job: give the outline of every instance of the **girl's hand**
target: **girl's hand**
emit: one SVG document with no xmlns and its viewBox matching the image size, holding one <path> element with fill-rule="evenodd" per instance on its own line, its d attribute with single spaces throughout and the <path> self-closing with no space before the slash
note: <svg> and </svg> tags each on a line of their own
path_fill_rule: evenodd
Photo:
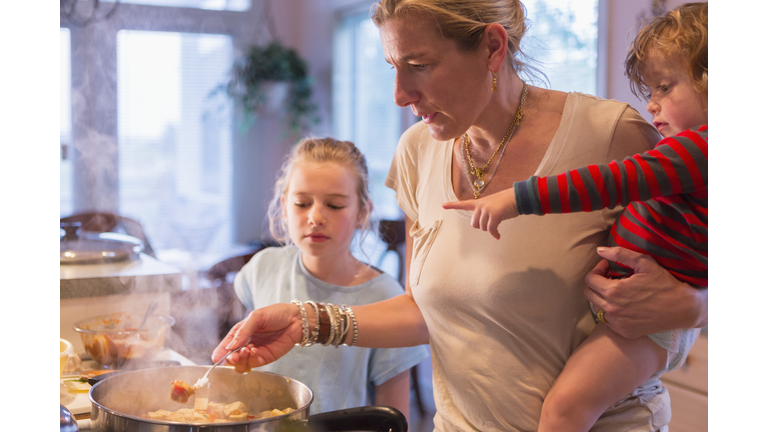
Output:
<svg viewBox="0 0 768 432">
<path fill-rule="evenodd" d="M 519 216 L 516 204 L 515 189 L 511 188 L 476 200 L 469 200 L 444 203 L 442 208 L 446 209 L 469 210 L 474 212 L 471 219 L 471 227 L 489 232 L 496 240 L 501 239 L 497 227 L 504 220 L 513 218 Z"/>
<path fill-rule="evenodd" d="M 619 247 L 599 247 L 598 254 L 604 258 L 585 278 L 587 287 L 583 293 L 592 304 L 595 311 L 602 309 L 608 326 L 615 332 L 626 338 L 636 338 L 644 335 L 681 328 L 695 328 L 705 326 L 708 320 L 708 289 L 698 289 L 678 280 L 649 256 Z M 610 279 L 606 277 L 608 266 L 608 260 L 633 268 L 634 273 L 625 279 Z"/>
<path fill-rule="evenodd" d="M 238 348 L 250 337 L 251 341 L 247 347 L 228 358 L 227 363 L 234 366 L 237 371 L 243 373 L 254 367 L 262 366 L 272 362 L 283 356 L 293 348 L 296 342 L 300 342 L 302 336 L 301 317 L 298 307 L 293 304 L 275 304 L 251 312 L 246 319 L 234 325 L 227 335 L 215 349 L 212 355 L 212 359 L 214 363 L 219 360 L 232 350 Z"/>
</svg>

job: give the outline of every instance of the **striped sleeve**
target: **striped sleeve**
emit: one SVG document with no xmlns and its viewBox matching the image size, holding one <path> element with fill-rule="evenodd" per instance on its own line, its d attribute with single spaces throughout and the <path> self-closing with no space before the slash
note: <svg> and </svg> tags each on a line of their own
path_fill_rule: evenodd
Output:
<svg viewBox="0 0 768 432">
<path fill-rule="evenodd" d="M 520 214 L 568 213 L 582 211 L 592 211 L 626 205 L 633 201 L 646 201 L 658 197 L 697 192 L 707 188 L 708 143 L 708 127 L 704 125 L 695 130 L 691 129 L 660 141 L 654 149 L 644 153 L 628 157 L 622 161 L 615 161 L 605 164 L 583 167 L 557 175 L 544 177 L 532 176 L 529 180 L 514 183 L 517 204 Z"/>
</svg>

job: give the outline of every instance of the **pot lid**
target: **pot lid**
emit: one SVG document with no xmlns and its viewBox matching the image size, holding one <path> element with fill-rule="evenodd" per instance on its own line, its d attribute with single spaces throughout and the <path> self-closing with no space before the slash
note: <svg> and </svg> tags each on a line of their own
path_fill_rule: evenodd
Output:
<svg viewBox="0 0 768 432">
<path fill-rule="evenodd" d="M 85 232 L 79 230 L 81 224 L 77 222 L 61 224 L 60 245 L 60 265 L 81 264 L 97 264 L 133 260 L 137 259 L 144 248 L 143 241 L 129 235 L 109 232 L 105 233 Z"/>
</svg>

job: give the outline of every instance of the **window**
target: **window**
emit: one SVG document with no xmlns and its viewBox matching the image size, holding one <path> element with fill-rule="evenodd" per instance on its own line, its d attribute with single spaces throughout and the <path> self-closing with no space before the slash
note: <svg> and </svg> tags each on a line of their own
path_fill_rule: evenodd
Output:
<svg viewBox="0 0 768 432">
<path fill-rule="evenodd" d="M 563 91 L 576 91 L 589 94 L 596 94 L 597 82 L 597 38 L 598 0 L 529 0 L 525 3 L 531 26 L 522 43 L 522 49 L 530 57 L 540 62 L 542 70 L 549 80 L 550 88 Z"/>
<path fill-rule="evenodd" d="M 70 34 L 69 30 L 61 27 L 60 32 L 60 150 L 61 154 L 60 171 L 60 216 L 66 216 L 72 214 L 72 163 L 68 155 L 70 145 L 72 141 L 71 108 L 71 63 Z"/>
<path fill-rule="evenodd" d="M 393 101 L 395 72 L 385 60 L 378 31 L 366 11 L 344 18 L 335 33 L 333 52 L 333 119 L 334 135 L 340 139 L 354 142 L 366 156 L 369 168 L 371 196 L 374 203 L 374 219 L 402 219 L 402 214 L 397 205 L 394 192 L 384 186 L 400 135 L 411 124 L 405 124 L 404 120 L 410 111 L 396 106 Z"/>
<path fill-rule="evenodd" d="M 251 0 L 120 0 L 121 3 L 127 3 L 160 6 L 182 7 L 212 10 L 246 11 L 251 7 Z M 115 0 L 101 0 L 110 2 Z"/>
<path fill-rule="evenodd" d="M 118 95 L 119 205 L 122 215 L 139 217 L 161 259 L 163 253 L 220 254 L 227 251 L 232 236 L 230 211 L 231 201 L 231 104 L 224 94 L 211 92 L 225 79 L 232 62 L 232 44 L 230 36 L 124 30 L 117 33 Z"/>
<path fill-rule="evenodd" d="M 395 71 L 385 61 L 378 31 L 366 11 L 345 17 L 335 31 L 333 46 L 333 119 L 334 135 L 339 139 L 351 141 L 365 154 L 369 170 L 369 188 L 374 207 L 373 220 L 388 219 L 403 219 L 402 213 L 397 204 L 394 192 L 384 185 L 400 135 L 415 119 L 409 108 L 403 109 L 393 103 Z M 397 278 L 398 265 L 397 254 L 385 254 L 386 246 L 376 235 L 368 235 L 361 249 L 353 248 L 354 255 L 363 261 L 370 262 Z"/>
<path fill-rule="evenodd" d="M 211 92 L 227 80 L 236 48 L 255 43 L 259 35 L 241 29 L 259 22 L 263 9 L 252 10 L 250 0 L 122 0 L 115 15 L 99 14 L 100 19 L 89 23 L 69 22 L 63 16 L 61 35 L 61 142 L 63 146 L 61 166 L 61 216 L 90 211 L 112 212 L 137 220 L 142 226 L 158 258 L 191 275 L 248 248 L 235 242 L 232 228 L 233 200 L 232 196 L 233 158 L 232 103 L 224 94 Z M 183 278 L 184 288 L 193 287 L 193 278 Z M 111 4 L 101 8 L 108 11 Z"/>
</svg>

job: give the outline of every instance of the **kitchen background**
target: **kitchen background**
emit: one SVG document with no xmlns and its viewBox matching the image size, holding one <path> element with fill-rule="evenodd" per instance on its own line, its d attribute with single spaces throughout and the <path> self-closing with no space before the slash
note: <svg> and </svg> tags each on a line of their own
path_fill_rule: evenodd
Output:
<svg viewBox="0 0 768 432">
<path fill-rule="evenodd" d="M 269 239 L 263 218 L 277 169 L 296 136 L 286 131 L 282 108 L 263 111 L 245 129 L 241 112 L 224 94 L 211 91 L 226 80 L 233 61 L 253 46 L 277 40 L 294 49 L 306 60 L 319 121 L 306 132 L 319 136 L 330 135 L 358 143 L 369 159 L 378 219 L 401 219 L 392 192 L 382 186 L 399 134 L 417 120 L 409 111 L 392 104 L 392 73 L 383 59 L 376 31 L 367 18 L 371 1 L 343 0 L 219 0 L 122 0 L 108 17 L 114 3 L 103 1 L 89 23 L 91 1 L 79 1 L 73 16 L 59 16 L 59 150 L 35 151 L 34 158 L 44 158 L 51 169 L 51 157 L 57 157 L 60 176 L 42 175 L 43 180 L 59 183 L 59 217 L 90 211 L 113 212 L 140 222 L 159 262 L 179 270 L 181 292 L 209 289 L 211 282 L 201 275 L 218 261 L 251 250 Z M 672 9 L 682 1 L 576 0 L 529 0 L 525 3 L 533 25 L 528 43 L 536 58 L 542 59 L 552 88 L 585 92 L 630 103 L 649 120 L 643 103 L 632 95 L 623 72 L 623 58 L 638 24 L 653 17 L 654 8 Z M 703 347 L 704 375 L 672 384 L 693 395 L 686 424 L 707 425 L 707 348 Z M 383 242 L 369 242 L 362 256 L 369 256 L 383 269 L 396 275 L 399 263 Z M 45 107 L 37 106 L 34 116 L 54 121 L 56 108 L 47 93 Z M 15 217 L 5 224 L 11 230 L 32 226 L 22 221 L 36 218 L 17 209 Z M 45 226 L 51 223 L 53 207 L 45 205 Z M 24 290 L 28 295 L 47 289 L 37 284 Z M 54 63 L 50 63 L 46 80 L 57 71 Z M 46 27 L 46 45 L 56 38 Z M 46 287 L 56 282 L 43 272 Z M 45 200 L 55 199 L 55 192 L 48 191 Z M 48 143 L 55 129 L 47 128 Z M 59 314 L 57 305 L 49 313 Z"/>
</svg>

